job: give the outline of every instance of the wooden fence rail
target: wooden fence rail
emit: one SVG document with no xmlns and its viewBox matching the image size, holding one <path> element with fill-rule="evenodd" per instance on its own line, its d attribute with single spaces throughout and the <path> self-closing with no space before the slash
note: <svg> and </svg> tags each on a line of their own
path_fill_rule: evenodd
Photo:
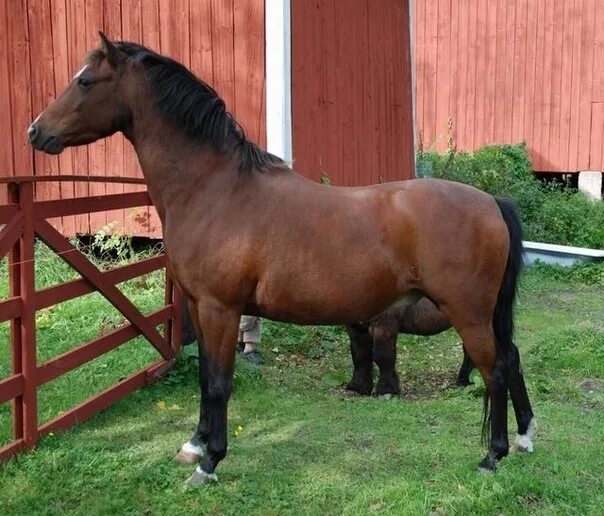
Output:
<svg viewBox="0 0 604 516">
<path fill-rule="evenodd" d="M 179 349 L 180 339 L 179 297 L 166 271 L 165 306 L 149 314 L 143 315 L 117 287 L 119 283 L 166 267 L 166 257 L 162 255 L 103 272 L 45 220 L 49 218 L 152 205 L 147 192 L 138 192 L 38 202 L 34 200 L 34 183 L 42 181 L 94 181 L 144 184 L 142 179 L 76 176 L 0 178 L 0 185 L 8 185 L 10 203 L 0 207 L 0 260 L 9 255 L 10 298 L 0 301 L 0 322 L 11 321 L 10 333 L 12 357 L 12 374 L 0 382 L 0 403 L 13 401 L 13 441 L 0 449 L 0 462 L 19 452 L 34 448 L 40 435 L 64 429 L 89 418 L 144 385 L 155 381 L 170 368 Z M 112 350 L 139 335 L 145 336 L 161 355 L 161 359 L 40 426 L 37 411 L 37 389 L 42 385 Z M 99 291 L 129 322 L 113 331 L 40 364 L 36 360 L 36 311 L 93 292 Z M 36 291 L 34 250 L 35 238 L 41 240 L 79 273 L 82 278 Z M 163 336 L 155 327 L 164 324 Z"/>
</svg>

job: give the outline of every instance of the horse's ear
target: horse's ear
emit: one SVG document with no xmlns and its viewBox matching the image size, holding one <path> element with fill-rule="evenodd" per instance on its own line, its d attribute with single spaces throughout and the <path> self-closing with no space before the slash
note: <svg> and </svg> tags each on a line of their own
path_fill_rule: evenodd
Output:
<svg viewBox="0 0 604 516">
<path fill-rule="evenodd" d="M 101 47 L 110 65 L 115 68 L 125 59 L 125 55 L 109 40 L 103 32 L 99 31 L 99 34 L 101 43 Z"/>
</svg>

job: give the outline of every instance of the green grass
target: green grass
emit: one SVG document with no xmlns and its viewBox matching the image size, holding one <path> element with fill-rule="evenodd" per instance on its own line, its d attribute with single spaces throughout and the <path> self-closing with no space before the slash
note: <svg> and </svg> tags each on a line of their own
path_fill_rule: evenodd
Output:
<svg viewBox="0 0 604 516">
<path fill-rule="evenodd" d="M 131 373 L 160 358 L 159 353 L 142 338 L 132 340 L 111 353 L 102 356 L 46 384 L 39 389 L 39 423 L 43 423 L 107 387 Z M 97 292 L 39 311 L 36 318 L 38 364 L 46 361 L 116 328 L 126 322 L 125 318 Z M 158 309 L 163 303 L 163 271 L 159 271 L 122 283 L 119 287 L 143 313 Z M 36 249 L 36 288 L 40 289 L 80 277 L 77 273 L 42 244 L 37 244 Z M 2 323 L 0 327 L 0 379 L 10 375 L 10 347 L 8 335 L 9 323 Z M 0 409 L 0 447 L 11 440 L 10 404 L 1 404 Z M 7 265 L 5 259 L 0 266 L 0 299 L 8 295 Z"/>
<path fill-rule="evenodd" d="M 480 444 L 481 382 L 462 390 L 451 387 L 462 357 L 458 338 L 452 331 L 432 338 L 400 337 L 398 364 L 406 394 L 405 399 L 350 399 L 339 396 L 338 387 L 348 379 L 351 368 L 344 331 L 334 328 L 303 328 L 267 322 L 262 347 L 268 363 L 259 369 L 239 360 L 229 412 L 229 454 L 218 469 L 219 484 L 199 489 L 184 489 L 183 482 L 193 468 L 178 465 L 172 459 L 179 446 L 189 438 L 196 423 L 199 400 L 193 358 L 183 356 L 170 376 L 160 383 L 138 391 L 91 420 L 67 432 L 43 438 L 34 452 L 22 455 L 0 467 L 0 513 L 5 514 L 367 514 L 600 514 L 604 505 L 604 288 L 599 271 L 572 273 L 537 266 L 525 272 L 520 293 L 516 339 L 521 349 L 528 387 L 540 425 L 535 454 L 506 457 L 495 475 L 479 475 L 474 468 L 485 451 Z M 40 390 L 42 420 L 51 416 L 157 357 L 150 345 L 140 342 L 111 353 Z M 59 353 L 120 322 L 102 300 L 90 295 L 73 304 L 65 303 L 40 316 L 38 324 L 40 360 Z M 124 287 L 139 306 L 149 311 L 162 301 L 161 278 L 152 275 L 146 282 L 132 282 Z M 0 414 L 0 435 L 8 436 L 8 406 Z M 0 378 L 8 373 L 6 346 L 0 350 Z M 516 426 L 510 413 L 510 430 Z"/>
</svg>

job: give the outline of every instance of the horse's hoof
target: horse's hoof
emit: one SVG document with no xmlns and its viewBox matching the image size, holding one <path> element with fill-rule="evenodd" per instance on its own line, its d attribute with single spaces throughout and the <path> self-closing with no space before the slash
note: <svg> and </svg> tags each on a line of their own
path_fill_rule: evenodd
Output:
<svg viewBox="0 0 604 516">
<path fill-rule="evenodd" d="M 182 446 L 180 451 L 176 455 L 174 459 L 178 462 L 185 465 L 190 465 L 197 464 L 204 454 L 204 450 L 202 446 L 193 445 L 192 443 L 188 442 Z"/>
<path fill-rule="evenodd" d="M 493 474 L 496 470 L 496 460 L 489 455 L 487 455 L 478 465 L 478 471 L 483 474 Z"/>
<path fill-rule="evenodd" d="M 218 481 L 217 475 L 214 473 L 209 474 L 203 471 L 199 465 L 191 476 L 186 480 L 185 484 L 189 487 L 193 487 Z"/>
<path fill-rule="evenodd" d="M 349 398 L 358 397 L 362 395 L 357 391 L 352 389 L 346 388 L 339 388 L 341 389 L 337 389 L 337 393 L 341 396 L 347 398 Z"/>
<path fill-rule="evenodd" d="M 201 456 L 195 454 L 190 452 L 186 452 L 181 450 L 175 455 L 174 460 L 184 465 L 193 465 L 198 463 L 201 457 Z"/>
<path fill-rule="evenodd" d="M 371 396 L 371 392 L 372 388 L 355 385 L 348 384 L 342 391 L 343 396 Z"/>
<path fill-rule="evenodd" d="M 389 393 L 381 393 L 383 394 L 376 393 L 375 397 L 380 400 L 387 401 L 394 399 L 402 398 L 402 393 L 395 394 L 393 393 L 387 392 Z"/>
<path fill-rule="evenodd" d="M 375 396 L 381 399 L 388 400 L 395 398 L 402 397 L 402 390 L 393 388 L 376 388 Z"/>
</svg>

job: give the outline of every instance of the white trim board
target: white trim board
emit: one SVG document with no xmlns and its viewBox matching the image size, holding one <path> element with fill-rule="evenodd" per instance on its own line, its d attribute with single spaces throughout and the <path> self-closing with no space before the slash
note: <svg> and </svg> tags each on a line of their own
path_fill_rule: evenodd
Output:
<svg viewBox="0 0 604 516">
<path fill-rule="evenodd" d="M 292 127 L 291 104 L 291 23 L 290 0 L 265 0 L 265 28 L 266 120 L 267 150 L 289 162 L 292 162 Z"/>
</svg>

